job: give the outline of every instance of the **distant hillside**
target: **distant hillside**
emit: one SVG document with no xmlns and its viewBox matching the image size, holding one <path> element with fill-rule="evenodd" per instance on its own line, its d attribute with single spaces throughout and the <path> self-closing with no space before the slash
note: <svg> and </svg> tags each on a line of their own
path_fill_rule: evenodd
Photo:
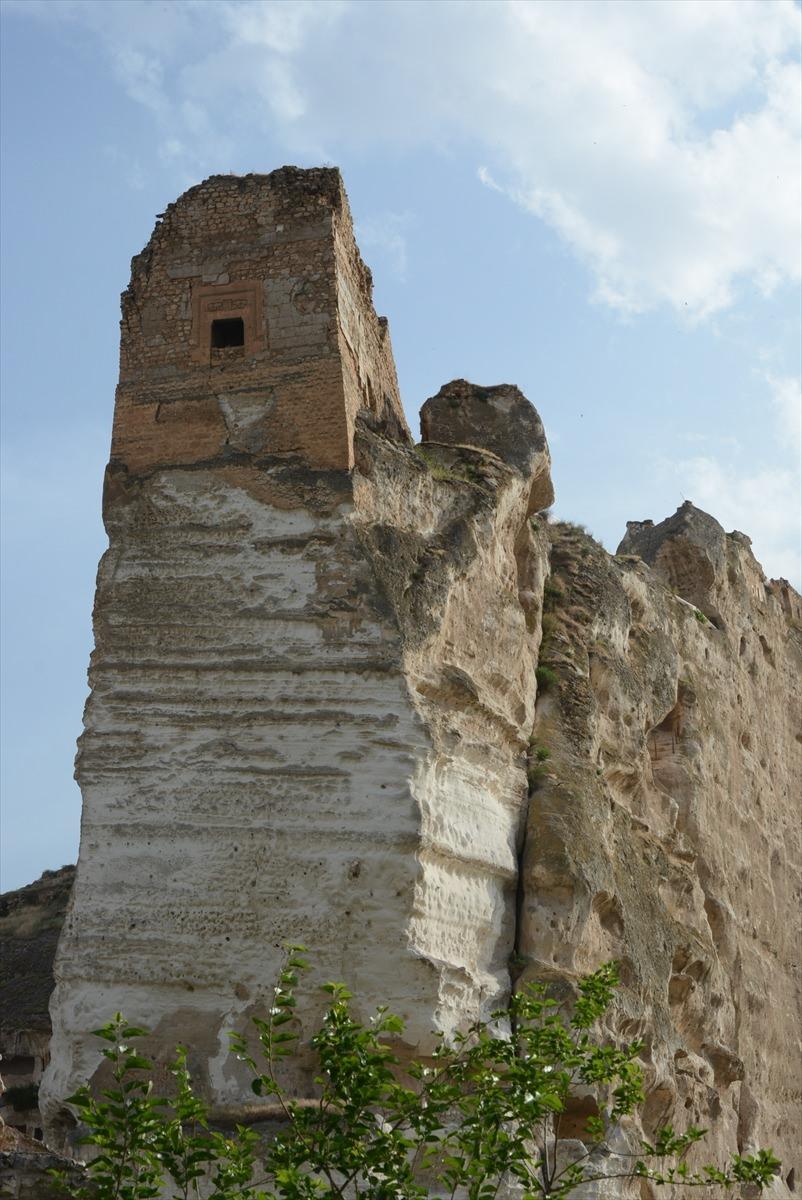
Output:
<svg viewBox="0 0 802 1200">
<path fill-rule="evenodd" d="M 58 939 L 70 898 L 76 867 L 69 865 L 57 870 L 44 872 L 40 879 L 22 888 L 0 895 L 0 1030 L 50 1030 L 48 1006 L 53 986 L 53 963 Z"/>
</svg>

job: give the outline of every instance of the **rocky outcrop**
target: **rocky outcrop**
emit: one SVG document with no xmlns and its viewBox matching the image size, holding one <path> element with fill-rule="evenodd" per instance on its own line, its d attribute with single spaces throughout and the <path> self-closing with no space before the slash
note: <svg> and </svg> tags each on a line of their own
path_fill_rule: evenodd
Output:
<svg viewBox="0 0 802 1200">
<path fill-rule="evenodd" d="M 541 662 L 554 676 L 538 704 L 535 739 L 551 753 L 533 790 L 524 858 L 519 944 L 524 974 L 570 982 L 602 959 L 621 959 L 626 984 L 615 1032 L 647 1039 L 648 1090 L 645 1124 L 696 1124 L 711 1130 L 703 1152 L 709 1157 L 771 1144 L 783 1158 L 785 1175 L 798 1171 L 800 984 L 799 977 L 800 781 L 802 777 L 802 632 L 798 596 L 784 583 L 766 582 L 743 534 L 726 534 L 713 518 L 687 504 L 663 524 L 631 523 L 618 555 L 612 558 L 582 530 L 560 524 L 549 528 L 552 547 Z"/>
<path fill-rule="evenodd" d="M 400 404 L 386 324 L 372 309 L 370 276 L 354 245 L 346 198 L 337 172 L 285 169 L 268 176 L 214 177 L 171 204 L 134 269 L 123 303 L 122 368 L 103 509 L 110 546 L 99 567 L 91 684 L 77 766 L 85 806 L 75 893 L 56 959 L 53 1058 L 43 1088 L 53 1144 L 63 1144 L 71 1118 L 62 1098 L 97 1071 L 101 1056 L 90 1033 L 117 1009 L 153 1030 L 148 1050 L 161 1067 L 179 1040 L 191 1047 L 191 1071 L 218 1114 L 241 1112 L 251 1093 L 226 1036 L 265 1011 L 286 940 L 312 947 L 315 980 L 347 979 L 365 1013 L 385 1002 L 406 1020 L 405 1046 L 420 1052 L 501 1004 L 520 978 L 546 979 L 567 996 L 580 974 L 616 956 L 626 982 L 610 1032 L 644 1039 L 649 1092 L 642 1128 L 693 1121 L 713 1130 L 707 1155 L 772 1144 L 792 1171 L 800 1096 L 796 1059 L 800 754 L 800 599 L 785 581 L 766 582 L 745 539 L 687 504 L 665 523 L 633 522 L 616 557 L 576 527 L 551 524 L 542 511 L 553 501 L 546 438 L 537 413 L 517 388 L 452 381 L 422 407 L 422 443 L 413 445 Z M 308 1032 L 322 1007 L 311 987 L 299 1013 Z M 299 1097 L 315 1089 L 302 1057 L 291 1080 Z M 640 1128 L 622 1132 L 624 1151 Z"/>
<path fill-rule="evenodd" d="M 491 411 L 479 428 L 460 420 L 458 444 L 425 440 L 414 451 L 376 435 L 365 421 L 357 439 L 353 520 L 367 561 L 399 634 L 399 668 L 426 742 L 414 765 L 410 788 L 419 814 L 414 851 L 417 873 L 408 934 L 410 949 L 439 973 L 436 1002 L 404 1007 L 417 1046 L 425 1045 L 432 1027 L 448 1033 L 497 1007 L 509 989 L 508 959 L 514 947 L 517 858 L 525 812 L 527 751 L 534 713 L 540 605 L 546 572 L 547 541 L 535 533 L 528 518 L 537 488 L 544 503 L 551 501 L 548 452 L 542 427 L 532 406 L 517 392 L 518 403 L 528 411 L 525 438 L 515 438 L 512 454 L 504 446 L 505 411 Z M 466 410 L 485 391 L 460 382 L 459 389 Z M 446 430 L 424 425 L 424 431 L 445 439 Z"/>
<path fill-rule="evenodd" d="M 531 481 L 527 515 L 543 510 L 554 502 L 554 493 L 550 475 L 550 463 L 544 429 L 535 409 L 517 387 L 510 385 L 481 387 L 462 380 L 456 380 L 443 386 L 436 396 L 426 401 L 420 413 L 422 439 L 427 443 L 439 443 L 444 445 L 481 447 L 492 452 Z"/>
<path fill-rule="evenodd" d="M 29 1137 L 15 1128 L 4 1125 L 0 1117 L 0 1200 L 68 1200 L 76 1194 L 75 1189 L 85 1182 L 82 1168 L 73 1160 L 48 1150 L 40 1141 Z M 68 1182 L 66 1189 L 56 1184 L 50 1173 L 55 1170 L 66 1174 Z"/>
</svg>

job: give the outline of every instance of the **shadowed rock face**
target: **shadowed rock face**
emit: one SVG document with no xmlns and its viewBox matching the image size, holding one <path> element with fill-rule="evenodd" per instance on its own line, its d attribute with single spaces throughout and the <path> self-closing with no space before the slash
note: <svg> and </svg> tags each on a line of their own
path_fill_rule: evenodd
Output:
<svg viewBox="0 0 802 1200">
<path fill-rule="evenodd" d="M 58 939 L 69 903 L 75 872 L 74 866 L 66 866 L 57 871 L 48 871 L 37 881 L 25 887 L 0 895 L 0 954 L 3 964 L 3 977 L 0 986 L 0 1037 L 6 1038 L 23 1030 L 43 1030 L 49 1033 L 50 1025 L 48 1007 L 53 985 L 53 963 Z M 0 1040 L 0 1051 L 6 1059 L 9 1052 L 7 1043 Z"/>
<path fill-rule="evenodd" d="M 2 1148 L 10 1152 L 34 1138 L 41 1139 L 43 1122 L 34 1095 L 49 1057 L 51 1025 L 48 1008 L 54 984 L 53 967 L 57 943 L 69 903 L 75 872 L 75 867 L 67 866 L 55 871 L 47 871 L 34 883 L 0 896 L 0 1075 L 6 1091 L 0 1098 L 0 1126 L 6 1125 L 6 1145 Z M 20 1136 L 16 1143 L 12 1131 Z"/>
</svg>

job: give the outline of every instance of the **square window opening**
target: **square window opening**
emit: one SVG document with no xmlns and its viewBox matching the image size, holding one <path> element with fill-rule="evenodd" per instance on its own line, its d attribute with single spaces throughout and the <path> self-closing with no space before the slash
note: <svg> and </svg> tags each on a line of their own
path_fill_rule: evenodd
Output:
<svg viewBox="0 0 802 1200">
<path fill-rule="evenodd" d="M 213 320 L 211 327 L 211 348 L 218 349 L 244 346 L 244 320 L 240 317 L 234 318 L 224 318 Z"/>
</svg>

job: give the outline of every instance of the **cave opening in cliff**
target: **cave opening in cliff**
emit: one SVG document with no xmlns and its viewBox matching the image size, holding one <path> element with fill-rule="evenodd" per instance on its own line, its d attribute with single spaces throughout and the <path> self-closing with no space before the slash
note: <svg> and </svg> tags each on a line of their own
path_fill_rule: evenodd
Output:
<svg viewBox="0 0 802 1200">
<path fill-rule="evenodd" d="M 682 706 L 679 701 L 670 711 L 661 722 L 650 731 L 647 741 L 650 757 L 653 763 L 668 756 L 676 754 L 682 731 Z"/>
</svg>

